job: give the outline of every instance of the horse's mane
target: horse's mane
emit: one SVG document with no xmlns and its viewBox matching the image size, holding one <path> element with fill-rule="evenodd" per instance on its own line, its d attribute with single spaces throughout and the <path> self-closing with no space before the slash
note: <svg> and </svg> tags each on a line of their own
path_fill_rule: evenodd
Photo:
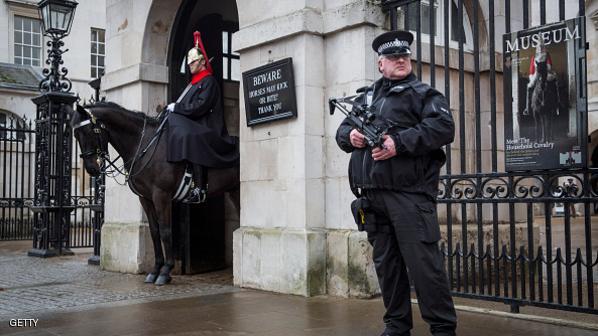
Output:
<svg viewBox="0 0 598 336">
<path fill-rule="evenodd" d="M 154 117 L 146 115 L 142 112 L 136 111 L 132 111 L 125 108 L 116 103 L 112 102 L 98 102 L 93 104 L 87 104 L 82 107 L 87 108 L 103 108 L 108 109 L 115 110 L 120 113 L 123 117 L 131 119 L 135 121 L 140 121 L 146 118 L 148 125 L 157 125 L 159 122 L 159 117 Z"/>
</svg>

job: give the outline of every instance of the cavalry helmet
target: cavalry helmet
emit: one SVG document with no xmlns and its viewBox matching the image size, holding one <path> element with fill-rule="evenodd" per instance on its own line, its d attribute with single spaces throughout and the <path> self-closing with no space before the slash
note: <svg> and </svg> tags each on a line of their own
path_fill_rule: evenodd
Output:
<svg viewBox="0 0 598 336">
<path fill-rule="evenodd" d="M 194 45 L 187 53 L 187 65 L 189 65 L 194 62 L 197 61 L 206 60 L 207 62 L 207 55 L 203 46 L 203 44 L 201 40 L 200 32 L 196 31 L 194 33 Z"/>
</svg>

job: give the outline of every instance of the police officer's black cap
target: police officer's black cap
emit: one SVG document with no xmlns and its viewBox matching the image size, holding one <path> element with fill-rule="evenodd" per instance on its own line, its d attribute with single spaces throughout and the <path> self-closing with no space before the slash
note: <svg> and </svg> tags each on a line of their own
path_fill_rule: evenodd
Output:
<svg viewBox="0 0 598 336">
<path fill-rule="evenodd" d="M 402 31 L 392 31 L 384 33 L 375 38 L 372 44 L 372 49 L 376 52 L 381 56 L 390 55 L 410 55 L 411 53 L 410 46 L 414 39 L 413 34 L 407 31 Z"/>
</svg>

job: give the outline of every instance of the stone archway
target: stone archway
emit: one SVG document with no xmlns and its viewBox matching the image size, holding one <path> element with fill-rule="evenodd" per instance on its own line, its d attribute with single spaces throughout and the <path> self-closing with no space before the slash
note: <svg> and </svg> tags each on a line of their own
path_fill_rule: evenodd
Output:
<svg viewBox="0 0 598 336">
<path fill-rule="evenodd" d="M 230 40 L 233 33 L 238 30 L 238 16 L 235 0 L 228 0 L 215 2 L 182 0 L 173 4 L 169 1 L 153 1 L 146 23 L 141 57 L 144 62 L 164 67 L 168 80 L 163 86 L 161 96 L 147 97 L 150 101 L 150 111 L 153 104 L 158 110 L 168 102 L 175 101 L 187 85 L 189 79 L 188 74 L 181 73 L 181 68 L 185 69 L 183 61 L 186 53 L 193 44 L 193 31 L 199 30 L 202 34 L 202 39 L 212 63 L 215 77 L 219 80 L 222 91 L 227 128 L 232 135 L 239 136 L 239 82 L 223 74 L 223 64 L 229 57 L 235 57 L 238 61 L 239 55 L 232 55 L 231 44 L 227 43 L 227 50 L 223 50 L 223 32 L 228 32 L 226 39 Z M 181 248 L 179 258 L 182 266 L 181 271 L 187 273 L 196 273 L 232 265 L 232 232 L 239 227 L 239 209 L 234 205 L 238 203 L 238 193 L 211 200 L 204 206 L 176 206 L 174 212 L 174 221 L 179 224 L 177 243 Z"/>
<path fill-rule="evenodd" d="M 141 63 L 155 72 L 147 81 L 156 83 L 163 92 L 150 92 L 144 95 L 144 99 L 149 99 L 148 105 L 150 111 L 163 106 L 168 101 L 176 99 L 185 85 L 179 82 L 186 82 L 185 76 L 179 73 L 180 63 L 186 52 L 192 45 L 192 32 L 206 26 L 201 20 L 210 20 L 209 24 L 216 24 L 232 33 L 239 29 L 239 19 L 236 0 L 226 0 L 217 2 L 181 0 L 153 0 L 149 8 L 143 34 L 143 41 L 141 45 Z M 213 57 L 212 63 L 217 77 L 222 78 L 222 52 L 220 48 L 222 37 L 212 39 L 204 34 L 204 43 L 208 51 L 209 57 Z M 227 125 L 231 134 L 238 135 L 238 115 L 234 116 L 226 112 Z M 225 82 L 223 88 L 224 94 L 236 96 L 237 105 L 238 107 L 238 83 L 232 86 Z M 224 102 L 227 108 L 233 102 L 229 100 Z M 220 16 L 220 21 L 215 20 L 214 16 Z M 124 21 L 121 26 L 127 26 L 128 22 Z M 238 108 L 234 111 L 239 112 Z"/>
<path fill-rule="evenodd" d="M 141 46 L 141 62 L 144 64 L 151 64 L 156 72 L 156 82 L 154 86 L 158 86 L 153 94 L 145 95 L 144 99 L 146 100 L 150 111 L 158 110 L 167 103 L 168 99 L 167 95 L 169 78 L 168 71 L 168 50 L 164 47 L 169 44 L 171 34 L 176 17 L 183 0 L 153 0 L 149 9 L 143 35 L 143 42 Z"/>
<path fill-rule="evenodd" d="M 102 90 L 105 91 L 107 100 L 115 102 L 129 109 L 140 111 L 154 117 L 169 101 L 169 66 L 171 41 L 175 25 L 185 3 L 195 3 L 199 6 L 219 6 L 223 3 L 207 5 L 208 1 L 158 0 L 123 0 L 107 4 L 106 13 L 107 42 L 106 47 L 110 52 L 107 56 L 106 74 L 102 81 Z M 109 179 L 106 185 L 106 205 L 105 222 L 102 229 L 101 266 L 107 270 L 134 273 L 139 273 L 151 269 L 153 262 L 153 253 L 147 222 L 137 198 L 126 186 L 122 186 Z M 225 102 L 226 106 L 238 121 L 239 111 L 238 103 Z M 238 96 L 238 83 L 236 89 L 224 90 Z M 227 247 L 230 255 L 227 259 L 232 259 L 232 247 Z M 231 0 L 232 6 L 236 8 L 235 0 Z M 233 216 L 238 221 L 239 216 L 236 212 Z M 189 49 L 185 44 L 183 50 Z M 232 237 L 227 239 L 232 243 Z M 235 126 L 238 131 L 238 122 Z"/>
<path fill-rule="evenodd" d="M 239 96 L 239 83 L 238 78 L 231 78 L 223 73 L 230 64 L 225 61 L 228 56 L 240 59 L 238 55 L 232 55 L 232 34 L 239 29 L 239 19 L 235 0 L 224 0 L 217 3 L 205 1 L 199 1 L 183 0 L 174 21 L 168 45 L 167 67 L 169 65 L 169 87 L 168 94 L 169 100 L 176 100 L 187 84 L 188 74 L 181 73 L 182 63 L 187 51 L 193 44 L 192 36 L 195 30 L 202 32 L 202 39 L 213 68 L 215 77 L 219 79 L 224 94 L 225 106 L 225 115 L 228 129 L 230 134 L 238 136 L 239 112 L 238 106 Z M 228 39 L 227 50 L 223 50 L 223 32 L 228 32 L 226 39 Z"/>
</svg>

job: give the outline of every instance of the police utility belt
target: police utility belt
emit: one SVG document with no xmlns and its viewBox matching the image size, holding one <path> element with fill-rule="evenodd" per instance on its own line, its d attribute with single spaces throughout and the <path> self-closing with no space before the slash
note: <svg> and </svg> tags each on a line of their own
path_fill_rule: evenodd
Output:
<svg viewBox="0 0 598 336">
<path fill-rule="evenodd" d="M 390 232 L 390 222 L 381 222 L 377 220 L 374 212 L 371 206 L 371 201 L 365 196 L 360 196 L 351 203 L 351 210 L 356 224 L 359 231 L 374 232 Z"/>
<path fill-rule="evenodd" d="M 370 200 L 366 196 L 362 190 L 361 190 L 353 184 L 351 178 L 349 178 L 350 189 L 356 198 L 351 204 L 351 209 L 358 231 L 365 231 L 370 233 L 375 232 L 390 232 L 391 230 L 390 222 L 386 220 L 384 221 L 377 220 Z M 348 174 L 352 177 L 352 170 L 350 164 Z M 377 217 L 380 219 L 384 217 Z"/>
<path fill-rule="evenodd" d="M 365 231 L 369 233 L 378 232 L 391 232 L 391 227 L 390 223 L 387 219 L 381 220 L 377 220 L 385 217 L 379 217 L 377 219 L 370 200 L 366 196 L 363 190 L 361 190 L 353 184 L 351 178 L 349 179 L 350 188 L 356 199 L 351 202 L 351 209 L 358 231 Z M 352 176 L 351 164 L 349 166 L 348 176 Z"/>
</svg>

